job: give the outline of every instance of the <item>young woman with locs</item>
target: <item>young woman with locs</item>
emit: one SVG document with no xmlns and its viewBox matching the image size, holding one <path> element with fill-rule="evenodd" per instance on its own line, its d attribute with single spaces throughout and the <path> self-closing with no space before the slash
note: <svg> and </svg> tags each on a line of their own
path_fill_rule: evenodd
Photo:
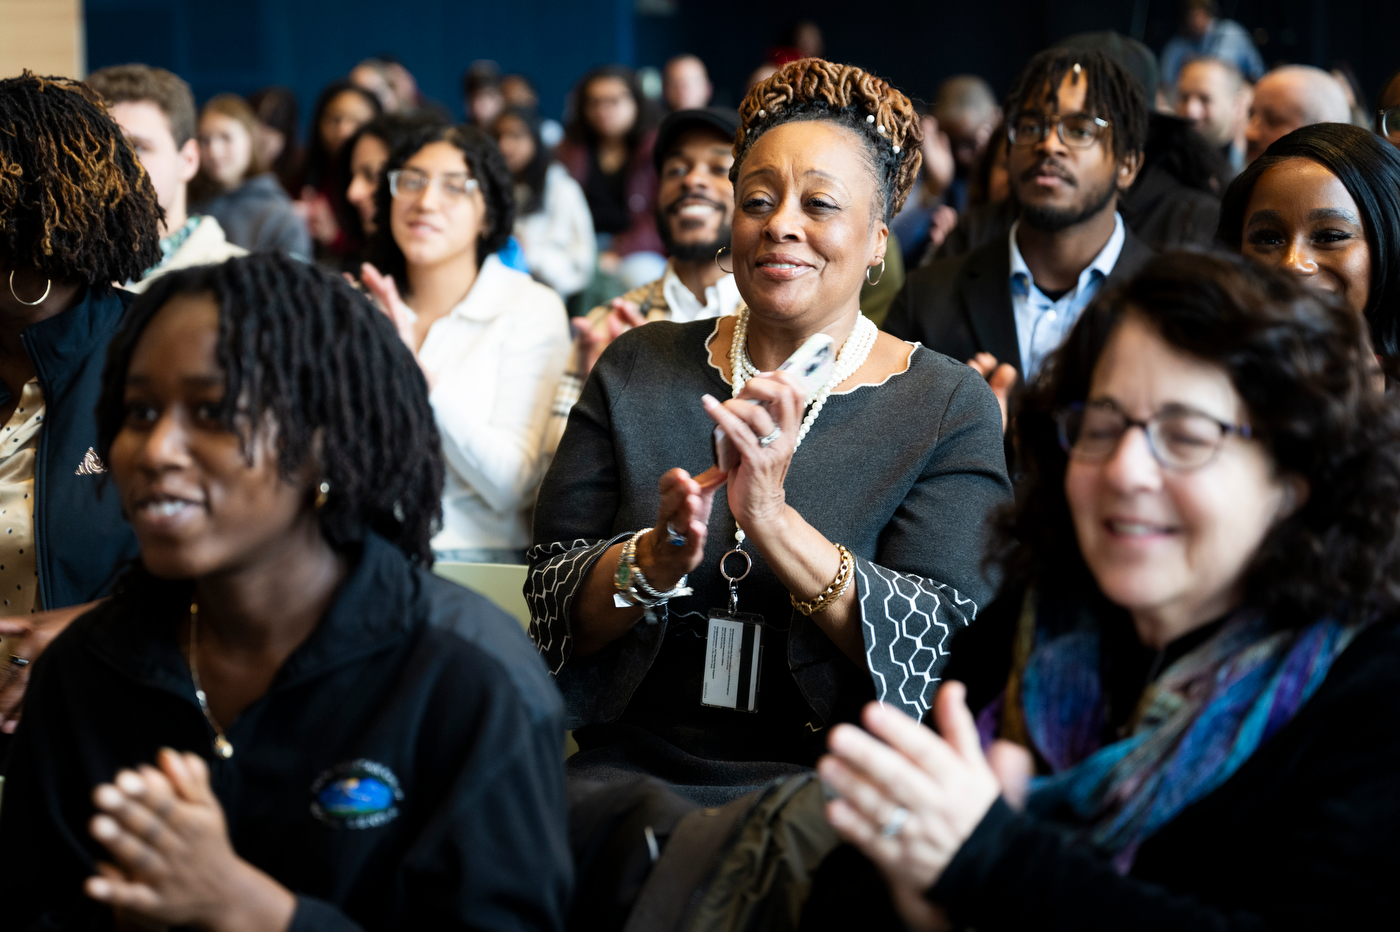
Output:
<svg viewBox="0 0 1400 932">
<path fill-rule="evenodd" d="M 979 567 L 984 517 L 1009 497 L 996 401 L 973 369 L 878 332 L 858 307 L 861 285 L 878 276 L 887 242 L 887 222 L 906 197 L 919 168 L 919 120 L 908 100 L 883 81 L 853 67 L 806 59 L 784 67 L 745 99 L 735 145 L 732 247 L 721 255 L 746 302 L 735 315 L 682 324 L 659 322 L 624 333 L 603 352 L 576 405 L 538 500 L 528 593 L 534 637 L 563 690 L 580 751 L 570 762 L 571 772 L 602 778 L 638 770 L 665 776 L 699 800 L 727 799 L 776 775 L 813 766 L 827 725 L 854 717 L 865 700 L 878 697 L 922 716 L 947 651 L 941 634 L 964 625 L 992 592 Z M 736 548 L 724 566 L 733 577 L 753 568 L 737 585 L 738 613 L 761 616 L 761 661 L 742 668 L 758 689 L 754 715 L 703 698 L 712 613 L 730 601 L 720 558 Z M 834 372 L 811 398 L 776 367 L 818 331 L 830 335 L 838 351 Z M 716 425 L 733 441 L 738 458 L 727 475 L 711 469 Z"/>
<path fill-rule="evenodd" d="M 363 282 L 395 324 L 427 378 L 448 467 L 443 503 L 444 523 L 432 544 L 440 559 L 462 562 L 521 563 L 529 540 L 529 512 L 547 459 L 541 447 L 553 399 L 572 345 L 566 312 L 557 294 L 525 274 L 505 266 L 497 254 L 510 235 L 514 213 L 511 176 L 493 140 L 478 128 L 435 125 L 413 132 L 392 154 L 377 195 L 377 231 L 371 247 L 372 261 L 362 267 Z"/>
<path fill-rule="evenodd" d="M 0 812 L 0 890 L 11 929 L 120 927 L 217 930 L 561 929 L 570 886 L 559 701 L 517 623 L 487 601 L 428 572 L 445 467 L 422 374 L 384 316 L 342 280 L 307 264 L 267 254 L 170 273 L 139 299 L 111 348 L 98 412 L 99 450 L 141 545 L 141 559 L 110 600 L 72 624 L 39 660 L 6 774 L 6 804 Z"/>
<path fill-rule="evenodd" d="M 1230 257 L 1178 252 L 1158 257 L 1120 290 L 1098 297 L 1028 392 L 1016 424 L 1025 484 L 999 526 L 997 554 L 1006 576 L 999 596 L 957 640 L 932 716 L 940 734 L 872 704 L 863 717 L 874 737 L 848 725 L 835 730 L 819 772 L 841 799 L 828 805 L 832 824 L 882 869 L 914 927 L 977 928 L 1290 930 L 1372 928 L 1394 914 L 1400 808 L 1393 786 L 1400 767 L 1400 696 L 1393 687 L 1400 645 L 1400 412 L 1372 387 L 1365 327 L 1354 311 L 1275 272 Z"/>
</svg>

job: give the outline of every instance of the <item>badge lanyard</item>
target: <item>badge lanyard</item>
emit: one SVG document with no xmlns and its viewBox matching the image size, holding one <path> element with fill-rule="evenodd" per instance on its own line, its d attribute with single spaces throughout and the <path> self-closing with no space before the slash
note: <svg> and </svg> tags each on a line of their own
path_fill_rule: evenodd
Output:
<svg viewBox="0 0 1400 932">
<path fill-rule="evenodd" d="M 703 674 L 702 705 L 756 713 L 762 655 L 762 633 L 764 621 L 761 615 L 738 612 L 738 585 L 752 570 L 752 557 L 742 549 L 744 534 L 736 525 L 736 545 L 720 558 L 719 573 L 727 581 L 729 592 L 727 607 L 709 611 L 707 640 Z M 736 576 L 726 567 L 733 563 L 738 571 L 740 559 L 744 565 Z"/>
</svg>

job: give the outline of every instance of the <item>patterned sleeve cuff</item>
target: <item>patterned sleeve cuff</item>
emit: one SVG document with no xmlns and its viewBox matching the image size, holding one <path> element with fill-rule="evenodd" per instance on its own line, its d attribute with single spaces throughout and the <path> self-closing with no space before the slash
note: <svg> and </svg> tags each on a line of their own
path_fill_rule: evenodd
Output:
<svg viewBox="0 0 1400 932">
<path fill-rule="evenodd" d="M 977 604 L 946 584 L 909 574 L 900 573 L 856 557 L 856 579 L 867 662 L 878 700 L 897 706 L 917 720 L 922 720 L 930 707 L 950 655 L 949 645 L 955 632 L 975 620 Z"/>
</svg>

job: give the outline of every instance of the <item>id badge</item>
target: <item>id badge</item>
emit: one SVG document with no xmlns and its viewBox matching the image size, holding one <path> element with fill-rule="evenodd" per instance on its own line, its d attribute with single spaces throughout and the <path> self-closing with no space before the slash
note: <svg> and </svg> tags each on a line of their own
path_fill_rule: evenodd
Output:
<svg viewBox="0 0 1400 932">
<path fill-rule="evenodd" d="M 709 615 L 702 697 L 702 705 L 756 713 L 762 653 L 763 619 L 760 615 L 713 610 Z"/>
</svg>

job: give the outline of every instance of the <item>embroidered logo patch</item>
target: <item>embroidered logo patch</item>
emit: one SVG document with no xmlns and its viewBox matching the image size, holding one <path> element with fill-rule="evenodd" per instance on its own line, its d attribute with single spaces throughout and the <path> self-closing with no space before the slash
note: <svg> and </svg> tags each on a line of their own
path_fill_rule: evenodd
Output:
<svg viewBox="0 0 1400 932">
<path fill-rule="evenodd" d="M 89 447 L 75 472 L 75 475 L 95 475 L 106 473 L 107 469 L 93 448 Z"/>
<path fill-rule="evenodd" d="M 316 819 L 328 825 L 353 829 L 367 829 L 385 825 L 399 815 L 398 804 L 404 797 L 396 775 L 385 765 L 364 758 L 337 765 L 320 775 L 312 785 L 311 813 Z"/>
</svg>

